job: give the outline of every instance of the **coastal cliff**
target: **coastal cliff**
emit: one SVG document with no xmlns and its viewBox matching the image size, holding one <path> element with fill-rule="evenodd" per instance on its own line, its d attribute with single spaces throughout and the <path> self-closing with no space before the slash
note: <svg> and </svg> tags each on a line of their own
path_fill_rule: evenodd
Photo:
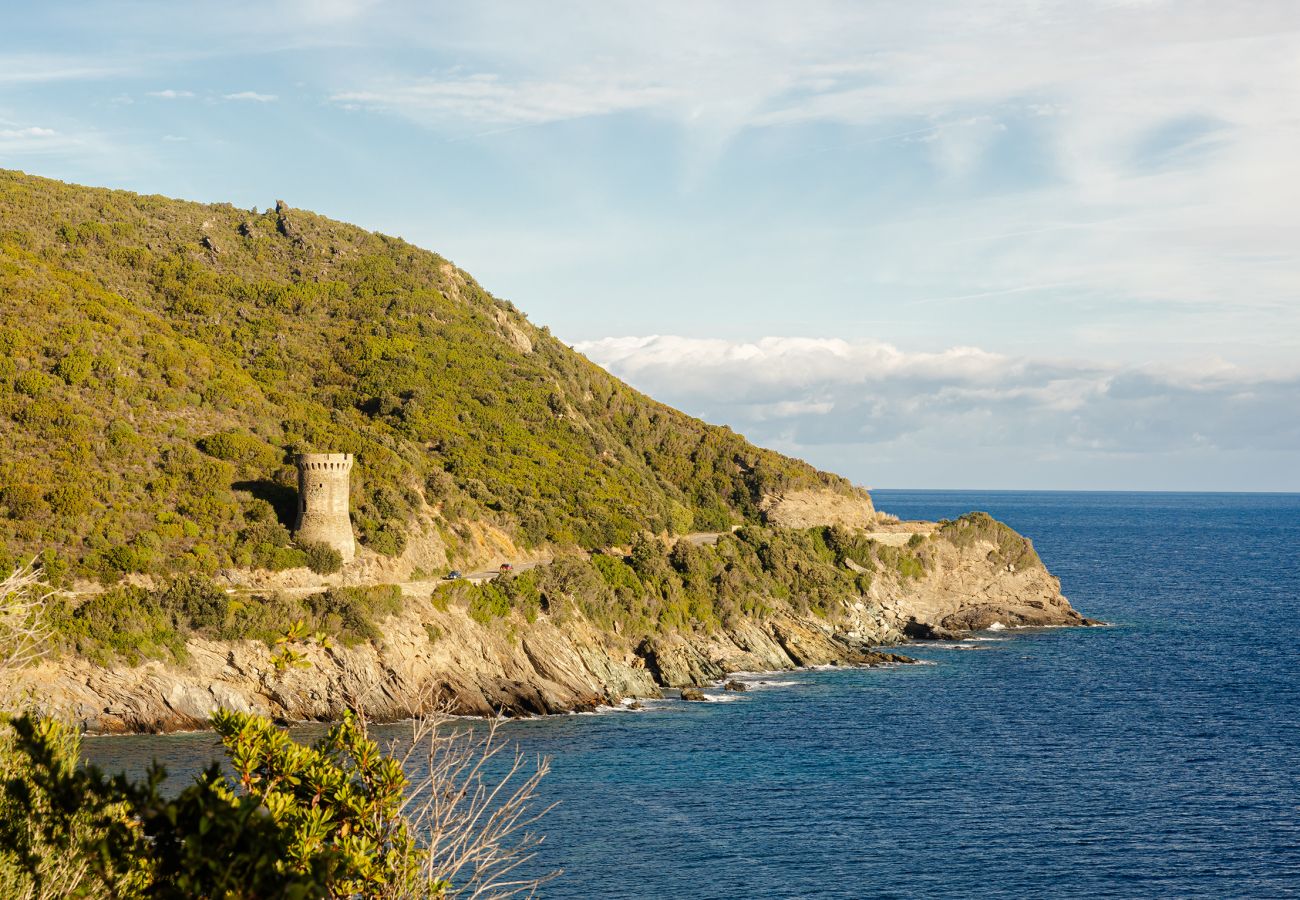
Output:
<svg viewBox="0 0 1300 900">
<path fill-rule="evenodd" d="M 465 713 L 545 713 L 581 709 L 717 680 L 730 671 L 899 661 L 885 646 L 977 627 L 1082 624 L 1026 539 L 984 515 L 937 523 L 901 523 L 877 512 L 866 489 L 646 397 L 591 362 L 436 253 L 278 202 L 260 212 L 72 185 L 0 170 L 0 491 L 0 571 L 38 561 L 59 598 L 50 611 L 54 655 L 21 677 L 34 703 L 100 732 L 200 727 L 218 705 L 291 720 L 332 718 L 352 704 L 378 719 L 404 716 L 439 702 Z M 320 501 L 328 506 L 329 527 L 308 528 Z M 471 584 L 449 576 L 485 566 Z"/>
<path fill-rule="evenodd" d="M 797 612 L 788 606 L 763 615 L 738 617 L 712 629 L 683 629 L 633 640 L 590 621 L 573 605 L 556 605 L 530 622 L 518 614 L 484 623 L 459 606 L 438 607 L 430 598 L 434 582 L 406 582 L 401 612 L 384 620 L 382 639 L 353 647 L 304 645 L 305 667 L 278 667 L 266 642 L 189 639 L 183 662 L 151 661 L 137 666 L 99 665 L 72 655 L 49 661 L 25 675 L 41 706 L 96 732 L 155 731 L 201 728 L 216 707 L 256 712 L 291 721 L 334 719 L 351 704 L 375 719 L 399 719 L 439 705 L 470 715 L 561 713 L 661 695 L 661 689 L 716 683 L 735 671 L 770 671 L 829 664 L 872 665 L 908 662 L 891 649 L 911 635 L 937 636 L 999 623 L 1008 627 L 1088 624 L 1061 594 L 1058 581 L 1038 562 L 1010 562 L 997 530 L 957 542 L 940 538 L 939 523 L 890 524 L 871 539 L 881 547 L 912 542 L 924 564 L 922 571 L 880 572 L 867 591 L 829 616 Z"/>
</svg>

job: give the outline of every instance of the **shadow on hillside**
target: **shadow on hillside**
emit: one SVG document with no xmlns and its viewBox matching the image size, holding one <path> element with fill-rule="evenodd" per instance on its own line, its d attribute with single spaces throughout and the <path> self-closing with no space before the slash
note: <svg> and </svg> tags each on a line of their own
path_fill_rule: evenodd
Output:
<svg viewBox="0 0 1300 900">
<path fill-rule="evenodd" d="M 257 480 L 255 481 L 242 481 L 231 484 L 234 490 L 247 492 L 256 498 L 266 501 L 272 506 L 279 522 L 287 528 L 292 529 L 296 523 L 298 496 L 297 490 L 269 480 Z"/>
</svg>

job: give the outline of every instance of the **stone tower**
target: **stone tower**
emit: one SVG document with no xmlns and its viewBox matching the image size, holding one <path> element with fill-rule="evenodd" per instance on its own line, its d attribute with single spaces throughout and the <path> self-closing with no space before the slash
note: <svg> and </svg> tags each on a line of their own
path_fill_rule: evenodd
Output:
<svg viewBox="0 0 1300 900">
<path fill-rule="evenodd" d="M 298 455 L 296 459 L 299 477 L 299 500 L 295 536 L 298 540 L 324 543 L 339 551 L 344 562 L 351 562 L 355 556 L 355 544 L 349 512 L 349 482 L 353 459 L 352 454 L 330 453 L 307 453 Z"/>
</svg>

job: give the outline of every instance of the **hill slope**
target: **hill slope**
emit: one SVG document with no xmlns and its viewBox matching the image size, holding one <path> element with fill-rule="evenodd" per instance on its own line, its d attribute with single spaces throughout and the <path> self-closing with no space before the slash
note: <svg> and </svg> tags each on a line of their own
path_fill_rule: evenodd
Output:
<svg viewBox="0 0 1300 900">
<path fill-rule="evenodd" d="M 758 518 L 766 495 L 811 488 L 854 494 L 847 482 L 654 402 L 590 363 L 440 257 L 404 242 L 281 205 L 261 213 L 67 184 L 0 170 L 0 541 L 10 558 L 45 550 L 48 569 L 114 580 L 124 574 L 241 567 L 284 568 L 303 562 L 284 529 L 293 501 L 292 453 L 309 450 L 356 453 L 352 514 L 361 545 L 386 556 L 400 555 L 418 520 L 456 546 L 458 522 L 489 522 L 522 546 L 626 544 L 636 533 L 716 530 Z"/>
</svg>

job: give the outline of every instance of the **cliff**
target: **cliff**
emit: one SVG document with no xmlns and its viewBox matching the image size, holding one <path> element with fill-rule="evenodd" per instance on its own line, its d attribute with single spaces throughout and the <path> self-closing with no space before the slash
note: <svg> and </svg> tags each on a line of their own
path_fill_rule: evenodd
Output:
<svg viewBox="0 0 1300 900">
<path fill-rule="evenodd" d="M 351 703 L 378 719 L 402 719 L 434 704 L 449 704 L 457 712 L 476 715 L 557 713 L 661 695 L 661 688 L 714 683 L 733 671 L 766 671 L 825 664 L 870 665 L 908 661 L 884 648 L 917 633 L 944 634 L 946 629 L 981 628 L 996 622 L 1009 626 L 1088 625 L 1061 594 L 1058 581 L 1039 564 L 1014 568 L 994 540 L 981 536 L 961 545 L 932 537 L 941 527 L 933 523 L 905 523 L 879 537 L 925 535 L 921 553 L 926 565 L 920 574 L 883 570 L 861 597 L 830 617 L 784 609 L 732 619 L 715 628 L 684 629 L 632 640 L 593 622 L 573 605 L 556 605 L 530 622 L 518 613 L 484 624 L 458 605 L 441 608 L 430 600 L 435 582 L 403 584 L 404 608 L 383 622 L 383 639 L 353 647 L 304 645 L 305 667 L 276 667 L 272 650 L 265 642 L 189 639 L 185 662 L 102 666 L 72 655 L 46 662 L 25 677 L 42 706 L 98 732 L 149 731 L 200 728 L 215 707 L 255 711 L 288 720 L 332 719 Z"/>
</svg>

